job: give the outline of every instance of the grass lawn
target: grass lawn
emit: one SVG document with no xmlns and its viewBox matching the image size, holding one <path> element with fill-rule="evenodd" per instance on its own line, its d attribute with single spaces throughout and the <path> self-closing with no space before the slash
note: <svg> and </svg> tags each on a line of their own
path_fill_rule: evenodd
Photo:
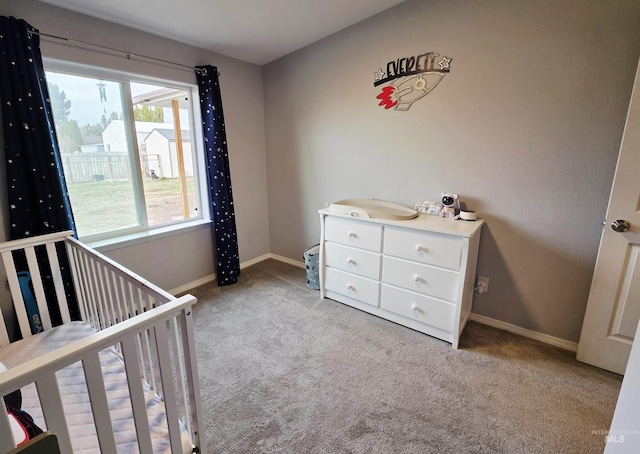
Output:
<svg viewBox="0 0 640 454">
<path fill-rule="evenodd" d="M 95 182 L 68 184 L 72 208 L 79 236 L 83 236 L 140 225 L 136 213 L 134 193 L 131 181 L 101 181 Z M 157 179 L 143 182 L 148 221 L 150 226 L 156 226 L 177 220 L 183 219 L 182 199 L 180 191 L 180 183 L 178 179 Z M 187 178 L 188 207 L 189 211 L 193 215 L 198 206 L 196 204 L 194 177 Z"/>
</svg>

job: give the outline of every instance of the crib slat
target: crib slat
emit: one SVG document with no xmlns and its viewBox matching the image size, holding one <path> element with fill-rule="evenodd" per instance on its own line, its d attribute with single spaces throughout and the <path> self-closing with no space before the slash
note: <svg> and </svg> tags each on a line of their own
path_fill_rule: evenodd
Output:
<svg viewBox="0 0 640 454">
<path fill-rule="evenodd" d="M 102 306 L 102 310 L 106 317 L 106 325 L 111 326 L 116 323 L 116 319 L 115 314 L 113 308 L 113 300 L 109 297 L 109 293 L 108 270 L 101 263 L 98 267 L 99 269 L 98 277 L 100 281 L 100 285 Z"/>
<path fill-rule="evenodd" d="M 71 322 L 67 299 L 58 258 L 56 246 L 53 242 L 46 245 L 47 255 L 51 270 L 56 296 L 62 319 L 62 323 L 66 323 Z"/>
<path fill-rule="evenodd" d="M 91 298 L 90 294 L 89 271 L 86 262 L 85 255 L 79 250 L 77 256 L 78 268 L 78 277 L 81 284 L 82 290 L 83 310 L 85 313 L 86 318 L 83 319 L 95 327 L 94 317 L 94 313 L 92 309 Z"/>
<path fill-rule="evenodd" d="M 178 396 L 181 400 L 177 403 L 180 405 L 181 413 L 181 419 L 185 424 L 188 432 L 191 433 L 191 419 L 187 413 L 188 407 L 188 397 L 186 384 L 187 376 L 184 366 L 183 350 L 176 317 L 169 321 L 170 327 L 170 342 L 173 348 L 173 353 L 174 363 L 176 371 L 177 385 L 179 391 Z"/>
<path fill-rule="evenodd" d="M 93 303 L 95 308 L 97 319 L 98 327 L 97 329 L 101 330 L 107 327 L 104 311 L 103 311 L 101 306 L 100 289 L 100 281 L 98 276 L 99 270 L 97 269 L 98 265 L 95 261 L 91 260 L 90 264 L 91 274 L 90 276 L 93 299 Z"/>
<path fill-rule="evenodd" d="M 125 281 L 122 276 L 116 275 L 114 277 L 115 281 L 116 291 L 120 303 L 121 311 L 123 316 L 123 320 L 129 319 L 132 315 L 128 304 Z"/>
<path fill-rule="evenodd" d="M 151 349 L 154 341 L 153 338 L 153 330 L 145 330 L 141 335 L 143 350 L 144 358 L 142 362 L 146 365 L 148 372 L 147 378 L 149 383 L 156 393 L 158 393 L 162 398 L 162 391 L 159 387 L 156 377 L 156 371 L 154 367 L 155 362 L 153 354 Z"/>
<path fill-rule="evenodd" d="M 125 319 L 128 319 L 134 316 L 135 314 L 132 303 L 132 300 L 130 296 L 128 284 L 125 278 L 121 276 L 118 276 L 118 292 L 121 298 L 123 309 L 125 315 Z"/>
<path fill-rule="evenodd" d="M 65 242 L 64 246 L 66 251 L 68 260 L 72 284 L 75 292 L 76 302 L 79 307 L 80 315 L 81 319 L 83 319 L 83 314 L 82 305 L 83 307 L 82 296 L 80 291 L 79 278 L 75 251 L 70 244 Z"/>
<path fill-rule="evenodd" d="M 146 367 L 145 367 L 143 351 L 142 350 L 142 335 L 143 334 L 139 333 L 136 336 L 136 346 L 141 367 L 142 380 L 143 379 L 146 383 L 150 383 L 147 377 Z"/>
<path fill-rule="evenodd" d="M 145 309 L 146 310 L 144 305 L 142 293 L 140 288 L 136 287 L 134 291 L 134 295 L 135 301 L 137 305 L 137 309 L 139 314 L 145 312 Z"/>
<path fill-rule="evenodd" d="M 84 313 L 83 320 L 95 327 L 93 320 L 93 313 L 91 309 L 90 295 L 88 287 L 88 271 L 86 267 L 84 255 L 79 251 L 77 251 L 78 272 L 78 278 L 82 291 L 82 312 Z"/>
<path fill-rule="evenodd" d="M 36 380 L 36 386 L 42 409 L 47 429 L 56 434 L 61 452 L 66 453 L 72 453 L 71 441 L 58 385 L 57 379 L 54 372 L 52 372 Z"/>
<path fill-rule="evenodd" d="M 129 319 L 132 315 L 127 301 L 126 285 L 124 280 L 122 276 L 115 275 L 114 277 L 117 297 L 120 304 L 123 320 Z"/>
<path fill-rule="evenodd" d="M 150 366 L 152 370 L 154 375 L 153 379 L 158 380 L 155 385 L 156 387 L 156 391 L 162 399 L 164 391 L 162 387 L 162 384 L 160 376 L 160 371 L 158 367 L 158 362 L 153 358 L 156 358 L 158 353 L 155 347 L 156 343 L 154 330 L 148 330 L 149 341 L 150 351 L 150 355 L 152 355 L 149 360 L 150 362 Z M 153 298 L 148 294 L 144 296 L 142 295 L 140 296 L 145 298 L 144 309 L 145 312 L 150 310 L 153 306 Z"/>
<path fill-rule="evenodd" d="M 111 273 L 106 267 L 102 266 L 103 272 L 103 278 L 104 292 L 109 311 L 110 316 L 111 320 L 111 325 L 118 323 L 119 318 L 118 317 L 117 305 L 115 304 L 112 290 L 111 277 Z"/>
<path fill-rule="evenodd" d="M 114 318 L 113 313 L 111 309 L 111 301 L 107 297 L 107 285 L 104 274 L 105 270 L 103 266 L 99 264 L 96 264 L 96 268 L 97 270 L 96 274 L 97 284 L 98 298 L 101 303 L 100 308 L 100 313 L 103 314 L 104 327 L 112 326 Z"/>
<path fill-rule="evenodd" d="M 99 353 L 95 352 L 83 359 L 82 362 L 94 418 L 95 425 L 100 447 L 102 453 L 116 453 L 117 450 L 106 392 L 103 373 L 99 357 Z"/>
<path fill-rule="evenodd" d="M 109 290 L 109 298 L 113 300 L 113 305 L 115 313 L 116 323 L 124 320 L 122 310 L 122 306 L 118 292 L 117 280 L 117 276 L 113 273 L 109 273 L 109 284 L 108 282 Z"/>
<path fill-rule="evenodd" d="M 179 416 L 176 399 L 176 393 L 171 365 L 166 322 L 162 322 L 154 326 L 156 344 L 156 348 L 158 355 L 158 359 L 165 398 L 164 400 L 169 432 L 170 441 L 172 452 L 176 453 L 181 452 L 181 436 L 180 431 Z"/>
<path fill-rule="evenodd" d="M 148 416 L 146 410 L 146 400 L 144 395 L 143 382 L 139 378 L 141 374 L 139 359 L 135 337 L 130 336 L 122 341 L 122 346 L 123 354 L 128 380 L 128 384 L 131 402 L 139 448 L 141 453 L 152 452 L 152 445 L 149 427 Z"/>
<path fill-rule="evenodd" d="M 119 323 L 122 319 L 121 314 L 121 310 L 117 295 L 116 290 L 113 279 L 114 279 L 114 274 L 109 270 L 105 268 L 105 284 L 106 288 L 107 298 L 110 304 L 110 308 L 112 312 L 113 322 L 115 324 Z"/>
<path fill-rule="evenodd" d="M 20 330 L 24 339 L 25 338 L 32 336 L 24 301 L 18 279 L 12 252 L 3 252 L 2 256 L 13 301 L 14 307 L 19 324 Z"/>
<path fill-rule="evenodd" d="M 44 329 L 48 330 L 52 328 L 52 324 L 47 305 L 45 292 L 35 251 L 34 247 L 27 247 L 25 250 L 29 271 L 31 275 L 31 279 L 38 308 L 40 314 L 40 318 Z"/>
<path fill-rule="evenodd" d="M 96 304 L 95 287 L 95 281 L 93 273 L 93 263 L 84 253 L 82 256 L 83 260 L 83 270 L 86 280 L 87 298 L 91 324 L 95 329 L 100 330 L 101 328 Z"/>
<path fill-rule="evenodd" d="M 13 449 L 16 445 L 8 417 L 4 399 L 0 399 L 0 452 L 7 452 Z"/>
<path fill-rule="evenodd" d="M 3 317 L 3 315 L 0 311 L 0 347 L 8 345 L 10 343 L 8 333 L 6 327 L 6 322 Z"/>
<path fill-rule="evenodd" d="M 206 438 L 200 436 L 200 428 L 199 424 L 203 424 L 204 418 L 200 397 L 200 388 L 198 376 L 196 357 L 193 317 L 192 307 L 182 311 L 182 316 L 179 317 L 180 329 L 182 336 L 182 340 L 183 356 L 187 374 L 187 382 L 189 389 L 189 409 L 191 413 L 191 417 L 192 425 L 191 432 L 194 444 L 200 447 L 200 452 L 207 453 Z"/>
<path fill-rule="evenodd" d="M 95 274 L 95 262 L 84 253 L 83 259 L 84 258 L 86 265 L 88 297 L 92 314 L 92 319 L 94 326 L 97 330 L 101 330 L 102 328 L 97 292 Z"/>
<path fill-rule="evenodd" d="M 129 319 L 137 314 L 137 310 L 135 304 L 135 298 L 134 291 L 133 287 L 131 283 L 125 280 L 124 287 L 125 299 L 128 303 Z"/>
<path fill-rule="evenodd" d="M 162 390 L 159 388 L 156 376 L 155 364 L 154 357 L 152 349 L 153 345 L 155 345 L 155 341 L 153 340 L 154 330 L 146 330 L 141 334 L 144 357 L 142 362 L 146 364 L 148 372 L 147 378 L 154 391 L 162 397 Z M 134 291 L 136 301 L 138 304 L 138 309 L 139 313 L 145 312 L 142 301 L 142 295 L 139 288 Z"/>
<path fill-rule="evenodd" d="M 89 314 L 87 310 L 87 305 L 85 283 L 83 272 L 84 270 L 82 264 L 82 258 L 79 250 L 73 247 L 70 243 L 66 243 L 66 246 L 70 260 L 72 264 L 72 271 L 77 303 L 79 307 L 81 320 L 89 322 Z"/>
</svg>

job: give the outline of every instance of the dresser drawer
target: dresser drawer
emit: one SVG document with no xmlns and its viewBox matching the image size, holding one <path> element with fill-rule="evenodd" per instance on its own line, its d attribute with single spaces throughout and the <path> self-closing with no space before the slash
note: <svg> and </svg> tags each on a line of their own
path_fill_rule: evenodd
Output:
<svg viewBox="0 0 640 454">
<path fill-rule="evenodd" d="M 380 307 L 386 310 L 417 321 L 423 323 L 430 325 L 449 332 L 453 331 L 455 315 L 455 305 L 442 301 L 436 300 L 427 296 L 382 284 Z"/>
<path fill-rule="evenodd" d="M 428 264 L 442 267 L 454 270 L 459 270 L 461 261 L 462 249 L 462 239 L 460 238 L 451 236 L 392 227 L 386 227 L 384 239 L 384 254 Z"/>
<path fill-rule="evenodd" d="M 374 224 L 334 217 L 327 217 L 325 221 L 325 239 L 329 241 L 360 248 L 375 252 L 381 252 L 382 236 L 382 226 Z"/>
<path fill-rule="evenodd" d="M 325 242 L 325 264 L 330 267 L 335 268 L 376 280 L 380 280 L 380 274 L 381 254 L 341 245 L 335 243 Z"/>
<path fill-rule="evenodd" d="M 453 271 L 390 257 L 384 256 L 382 268 L 382 281 L 406 289 L 454 302 L 457 301 L 459 289 L 459 276 L 458 272 Z"/>
<path fill-rule="evenodd" d="M 379 282 L 334 269 L 335 268 L 326 268 L 325 273 L 324 286 L 326 290 L 330 290 L 343 295 L 377 307 L 379 304 Z"/>
</svg>

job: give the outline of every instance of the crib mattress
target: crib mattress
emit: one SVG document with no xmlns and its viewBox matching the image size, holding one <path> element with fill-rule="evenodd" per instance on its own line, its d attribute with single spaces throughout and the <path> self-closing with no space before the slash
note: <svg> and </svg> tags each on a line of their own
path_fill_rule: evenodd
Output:
<svg viewBox="0 0 640 454">
<path fill-rule="evenodd" d="M 85 379 L 81 363 L 77 362 L 56 373 L 74 453 L 95 453 L 100 451 Z M 118 453 L 135 453 L 139 452 L 124 363 L 121 354 L 113 348 L 100 351 L 100 358 Z M 70 344 L 97 332 L 86 322 L 71 322 L 0 348 L 0 361 L 8 368 Z M 145 383 L 145 397 L 154 453 L 171 453 L 164 404 L 160 398 Z M 22 408 L 32 416 L 39 427 L 46 431 L 46 427 L 34 383 L 22 388 L 23 403 Z M 182 434 L 183 453 L 191 453 L 193 448 L 189 435 L 183 427 Z"/>
</svg>

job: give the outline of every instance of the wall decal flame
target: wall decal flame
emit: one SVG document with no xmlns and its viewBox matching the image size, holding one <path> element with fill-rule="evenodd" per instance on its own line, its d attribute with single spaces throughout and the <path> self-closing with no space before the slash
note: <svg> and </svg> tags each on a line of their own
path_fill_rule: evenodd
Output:
<svg viewBox="0 0 640 454">
<path fill-rule="evenodd" d="M 396 89 L 395 86 L 390 85 L 383 88 L 381 92 L 376 98 L 381 100 L 378 106 L 384 106 L 386 110 L 392 108 L 399 103 L 397 100 L 392 100 L 391 97 L 393 93 Z"/>
</svg>

